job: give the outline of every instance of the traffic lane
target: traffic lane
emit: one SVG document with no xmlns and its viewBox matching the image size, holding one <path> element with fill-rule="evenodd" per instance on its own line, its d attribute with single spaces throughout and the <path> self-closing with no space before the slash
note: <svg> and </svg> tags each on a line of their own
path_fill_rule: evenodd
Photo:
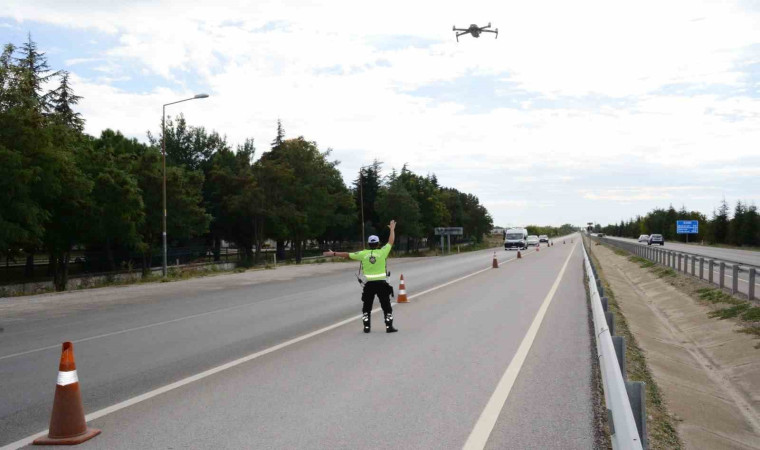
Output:
<svg viewBox="0 0 760 450">
<path fill-rule="evenodd" d="M 530 351 L 488 441 L 486 448 L 491 449 L 513 448 L 518 449 L 566 449 L 570 448 L 585 449 L 594 448 L 595 440 L 592 390 L 597 388 L 592 385 L 592 372 L 594 344 L 585 292 L 582 253 L 576 249 Z M 535 441 L 534 436 L 543 436 L 540 441 Z"/>
<path fill-rule="evenodd" d="M 92 426 L 103 429 L 103 435 L 84 444 L 85 448 L 155 448 L 166 446 L 248 448 L 460 448 L 505 369 L 569 253 L 569 248 L 543 252 L 480 274 L 395 307 L 396 324 L 400 333 L 384 334 L 381 319 L 375 315 L 373 333 L 363 334 L 359 320 L 202 380 L 94 420 Z"/>
<path fill-rule="evenodd" d="M 83 399 L 88 410 L 99 409 L 149 390 L 278 343 L 359 313 L 361 305 L 359 301 L 360 287 L 352 282 L 353 275 L 344 271 L 330 277 L 302 280 L 288 280 L 285 285 L 295 293 L 261 299 L 245 297 L 242 303 L 216 310 L 210 314 L 190 316 L 185 320 L 177 320 L 137 329 L 131 332 L 108 335 L 75 344 L 80 370 L 88 373 Z M 55 387 L 52 381 L 60 354 L 59 343 L 52 348 L 0 360 L 0 373 L 7 387 L 0 396 L 0 435 L 11 441 L 45 428 L 49 419 L 50 404 Z M 460 276 L 491 264 L 490 254 L 481 252 L 464 258 L 430 258 L 422 262 L 402 262 L 398 264 L 414 274 L 416 265 L 424 265 L 420 290 L 432 287 L 435 282 L 449 281 L 452 273 Z M 69 339 L 66 328 L 59 327 L 48 334 L 47 339 L 60 342 Z M 143 310 L 140 323 L 156 320 L 156 309 L 141 303 Z M 121 312 L 96 318 L 99 323 L 113 321 Z M 257 284 L 256 289 L 266 291 L 258 297 L 266 297 L 268 284 Z M 184 313 L 187 302 L 175 302 L 179 313 Z M 228 298 L 222 293 L 217 293 L 218 299 L 211 299 L 215 305 Z M 49 334 L 60 333 L 56 340 Z M 89 333 L 92 325 L 83 328 Z M 430 272 L 431 266 L 440 270 Z M 514 254 L 503 257 L 515 258 Z"/>
<path fill-rule="evenodd" d="M 709 257 L 715 259 L 719 259 L 727 261 L 733 261 L 751 265 L 760 266 L 760 252 L 756 251 L 733 249 L 717 248 L 666 241 L 664 247 L 670 249 L 683 252 L 692 253 Z M 639 243 L 636 239 L 607 236 L 604 239 L 610 239 L 633 243 Z"/>
<path fill-rule="evenodd" d="M 39 307 L 28 308 L 22 313 L 14 314 L 14 310 L 6 308 L 0 321 L 6 329 L 1 338 L 0 361 L 7 356 L 44 347 L 58 347 L 61 338 L 74 341 L 169 321 L 246 305 L 252 302 L 311 292 L 344 283 L 356 283 L 357 267 L 352 264 L 320 264 L 322 265 L 288 266 L 275 271 L 264 271 L 190 280 L 177 283 L 165 283 L 69 292 L 58 294 L 26 297 L 26 301 L 42 303 Z M 441 258 L 391 258 L 389 268 L 414 271 L 411 282 L 422 288 L 438 283 L 447 278 L 461 276 L 473 267 L 489 264 L 493 249 Z M 394 273 L 392 278 L 397 280 L 398 274 Z"/>
</svg>

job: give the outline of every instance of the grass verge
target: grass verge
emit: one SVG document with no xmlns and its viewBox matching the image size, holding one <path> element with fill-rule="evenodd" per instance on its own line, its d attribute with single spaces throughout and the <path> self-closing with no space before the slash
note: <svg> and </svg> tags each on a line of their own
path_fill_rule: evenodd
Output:
<svg viewBox="0 0 760 450">
<path fill-rule="evenodd" d="M 605 278 L 603 269 L 592 252 L 589 252 L 602 282 L 605 294 L 609 300 L 608 305 L 609 311 L 615 314 L 615 327 L 616 335 L 625 337 L 626 347 L 626 371 L 629 380 L 644 381 L 646 385 L 646 401 L 648 440 L 649 449 L 662 449 L 675 450 L 682 449 L 683 445 L 675 427 L 675 420 L 668 411 L 663 401 L 660 390 L 647 365 L 645 356 L 638 345 L 635 337 L 630 331 L 625 316 L 620 309 L 615 297 L 614 292 Z"/>
</svg>

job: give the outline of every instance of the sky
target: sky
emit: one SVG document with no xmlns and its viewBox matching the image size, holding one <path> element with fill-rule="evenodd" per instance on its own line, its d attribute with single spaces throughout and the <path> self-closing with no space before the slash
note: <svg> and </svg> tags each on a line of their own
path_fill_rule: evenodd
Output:
<svg viewBox="0 0 760 450">
<path fill-rule="evenodd" d="M 670 204 L 710 215 L 722 200 L 760 202 L 760 2 L 747 0 L 591 1 L 388 1 L 369 3 L 344 0 L 168 1 L 4 0 L 0 15 L 0 42 L 22 44 L 29 33 L 46 54 L 51 68 L 69 70 L 89 134 L 96 135 L 108 127 L 145 142 L 147 130 L 158 131 L 163 104 L 206 92 L 210 97 L 167 107 L 168 115 L 184 114 L 189 123 L 220 132 L 234 145 L 254 137 L 258 155 L 268 150 L 280 118 L 288 137 L 305 136 L 336 159 L 348 185 L 357 175 L 359 167 L 380 160 L 386 173 L 405 164 L 417 174 L 436 174 L 440 184 L 477 195 L 499 225 L 612 223 Z M 490 22 L 500 33 L 456 39 L 451 28 Z"/>
</svg>

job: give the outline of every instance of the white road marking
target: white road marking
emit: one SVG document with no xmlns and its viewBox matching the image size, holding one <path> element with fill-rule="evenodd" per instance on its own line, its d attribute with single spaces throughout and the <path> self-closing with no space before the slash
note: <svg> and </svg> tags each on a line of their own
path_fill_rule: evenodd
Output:
<svg viewBox="0 0 760 450">
<path fill-rule="evenodd" d="M 512 388 L 533 343 L 550 304 L 557 290 L 569 262 L 577 245 L 575 244 L 560 271 L 555 281 L 540 307 L 520 345 L 486 405 L 462 449 L 467 450 L 483 449 L 487 442 Z"/>
<path fill-rule="evenodd" d="M 144 401 L 223 371 L 300 342 L 347 324 L 361 319 L 363 315 L 357 315 L 352 317 L 268 348 L 175 382 L 86 415 L 85 420 L 90 422 L 104 416 Z M 1 447 L 0 450 L 14 450 L 30 444 L 33 440 L 47 435 L 49 430 L 45 430 Z M 412 299 L 492 269 L 491 265 L 484 269 L 475 272 L 410 296 L 407 298 Z M 135 330 L 131 329 L 109 334 L 117 334 Z M 106 336 L 101 335 L 82 340 L 89 340 Z M 178 321 L 189 317 L 175 319 L 164 323 Z M 137 328 L 142 329 L 159 324 L 153 324 Z M 372 313 L 380 311 L 380 307 L 373 309 Z M 509 262 L 517 259 L 515 257 L 502 262 Z M 526 252 L 525 255 L 534 252 Z"/>
</svg>

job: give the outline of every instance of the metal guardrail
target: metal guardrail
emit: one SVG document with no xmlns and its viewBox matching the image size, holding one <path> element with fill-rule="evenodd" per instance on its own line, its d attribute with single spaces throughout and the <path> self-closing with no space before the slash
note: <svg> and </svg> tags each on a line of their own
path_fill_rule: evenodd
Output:
<svg viewBox="0 0 760 450">
<path fill-rule="evenodd" d="M 646 439 L 645 386 L 643 382 L 626 382 L 625 377 L 625 346 L 622 337 L 613 337 L 614 323 L 611 313 L 605 311 L 607 300 L 603 295 L 603 289 L 596 276 L 596 271 L 582 241 L 585 268 L 588 281 L 598 357 L 613 449 L 638 450 L 647 448 Z"/>
<path fill-rule="evenodd" d="M 595 237 L 590 237 L 596 241 L 600 241 L 622 249 L 653 262 L 670 268 L 674 270 L 706 281 L 728 291 L 733 295 L 740 293 L 747 296 L 749 300 L 758 299 L 757 293 L 758 282 L 757 273 L 760 272 L 760 267 L 749 264 L 707 257 L 702 255 L 617 240 Z M 746 275 L 746 279 L 741 276 Z"/>
</svg>

